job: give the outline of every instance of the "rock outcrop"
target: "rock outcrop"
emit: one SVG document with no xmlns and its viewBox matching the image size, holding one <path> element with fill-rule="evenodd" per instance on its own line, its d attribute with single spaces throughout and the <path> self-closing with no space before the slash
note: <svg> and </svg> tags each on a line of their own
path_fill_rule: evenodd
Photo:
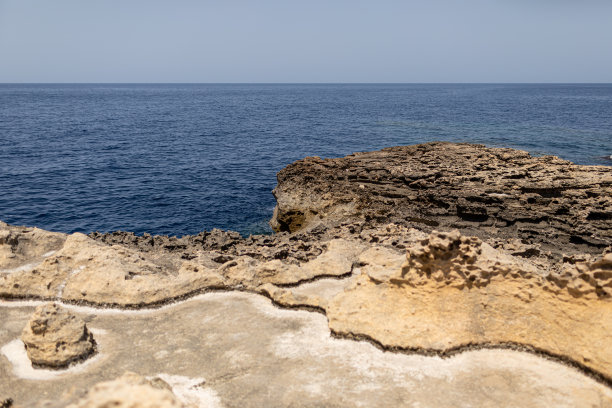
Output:
<svg viewBox="0 0 612 408">
<path fill-rule="evenodd" d="M 96 344 L 84 321 L 54 303 L 48 303 L 37 308 L 22 333 L 22 339 L 28 356 L 34 366 L 43 367 L 60 368 L 68 366 L 72 362 L 83 360 L 92 355 L 96 349 Z"/>
<path fill-rule="evenodd" d="M 65 237 L 63 246 L 36 266 L 25 268 L 0 276 L 0 297 L 11 298 L 36 298 L 52 300 L 58 299 L 74 302 L 85 302 L 110 305 L 132 306 L 154 304 L 183 296 L 204 287 L 221 287 L 221 279 L 213 270 L 186 260 L 147 255 L 121 246 L 111 246 L 97 242 L 80 233 L 76 233 Z"/>
<path fill-rule="evenodd" d="M 533 157 L 520 151 L 462 144 L 430 143 L 425 145 L 397 147 L 335 159 L 305 158 L 280 171 L 275 195 L 278 203 L 272 222 L 276 235 L 243 237 L 234 232 L 215 230 L 181 238 L 122 232 L 67 235 L 0 223 L 0 300 L 33 299 L 118 308 L 142 308 L 162 305 L 213 290 L 250 292 L 264 295 L 280 306 L 326 313 L 330 330 L 335 336 L 367 340 L 384 349 L 446 356 L 470 349 L 487 347 L 529 350 L 575 365 L 607 384 L 612 384 L 612 348 L 608 347 L 612 321 L 612 167 L 578 166 L 554 157 Z M 96 346 L 84 324 L 52 305 L 39 310 L 24 332 L 28 353 L 36 365 L 60 367 L 92 353 Z M 130 375 L 120 381 L 98 385 L 79 406 L 101 406 L 94 403 L 131 404 L 130 396 L 160 393 L 159 400 L 171 405 L 129 405 L 134 406 L 181 406 L 168 390 L 152 390 L 149 381 Z"/>
<path fill-rule="evenodd" d="M 322 224 L 329 226 L 350 221 L 362 221 L 370 225 L 391 222 L 428 231 L 435 229 L 459 229 L 463 234 L 477 236 L 486 241 L 520 239 L 525 244 L 535 245 L 538 252 L 549 253 L 557 261 L 562 260 L 563 252 L 597 254 L 612 243 L 612 168 L 604 166 L 580 166 L 553 156 L 533 157 L 526 152 L 511 149 L 489 148 L 479 145 L 436 142 L 419 145 L 394 147 L 372 152 L 359 153 L 336 159 L 307 158 L 291 164 L 278 173 L 278 185 L 274 191 L 277 204 L 271 224 L 276 231 L 301 231 Z"/>
<path fill-rule="evenodd" d="M 601 374 L 606 378 L 612 378 L 612 352 L 605 345 L 612 329 L 612 299 L 609 294 L 612 271 L 612 255 L 608 254 L 596 262 L 568 267 L 562 277 L 557 274 L 548 274 L 529 263 L 503 253 L 474 237 L 465 237 L 454 231 L 449 233 L 435 232 L 407 252 L 406 261 L 397 269 L 397 257 L 391 269 L 379 268 L 380 261 L 375 257 L 361 260 L 366 264 L 361 275 L 352 286 L 334 298 L 326 310 L 331 330 L 338 335 L 371 340 L 387 349 L 447 354 L 470 347 L 494 346 L 521 347 L 538 351 L 570 361 Z"/>
<path fill-rule="evenodd" d="M 18 271 L 28 269 L 38 264 L 62 247 L 66 238 L 66 234 L 50 232 L 37 228 L 33 228 L 12 226 L 0 221 L 0 275 Z"/>
<path fill-rule="evenodd" d="M 131 372 L 127 372 L 122 376 L 115 380 L 98 383 L 88 391 L 87 395 L 76 403 L 68 406 L 68 408 L 105 408 L 109 407 L 126 408 L 194 408 L 184 404 L 172 393 L 169 386 L 161 381 L 152 381 L 148 380 L 143 377 Z"/>
<path fill-rule="evenodd" d="M 37 264 L 19 268 L 0 276 L 0 298 L 30 298 L 133 308 L 158 305 L 207 291 L 216 290 L 242 290 L 261 292 L 260 286 L 270 284 L 283 286 L 292 285 L 322 277 L 341 277 L 350 274 L 363 244 L 351 238 L 313 241 L 308 247 L 298 243 L 293 251 L 285 250 L 281 247 L 272 249 L 281 254 L 275 257 L 256 252 L 233 253 L 217 248 L 210 250 L 191 247 L 188 259 L 180 252 L 161 250 L 141 250 L 138 245 L 107 244 L 78 233 L 64 237 L 62 246 Z M 312 255 L 301 257 L 305 248 L 318 247 Z"/>
</svg>

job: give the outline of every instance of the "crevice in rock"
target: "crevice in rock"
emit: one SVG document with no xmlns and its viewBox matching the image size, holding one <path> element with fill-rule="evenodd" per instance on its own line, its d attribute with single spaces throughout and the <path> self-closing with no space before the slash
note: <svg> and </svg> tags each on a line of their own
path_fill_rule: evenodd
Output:
<svg viewBox="0 0 612 408">
<path fill-rule="evenodd" d="M 292 288 L 300 286 L 304 284 L 315 282 L 324 279 L 331 279 L 342 280 L 348 278 L 352 276 L 355 265 L 352 265 L 350 271 L 343 274 L 338 275 L 328 274 L 323 274 L 312 277 L 313 278 L 303 279 L 293 283 L 278 283 L 274 285 L 280 288 Z"/>
<path fill-rule="evenodd" d="M 443 358 L 450 358 L 462 353 L 476 350 L 491 349 L 511 350 L 530 353 L 540 357 L 548 359 L 574 368 L 591 378 L 608 387 L 612 388 L 612 378 L 605 375 L 570 358 L 566 356 L 555 354 L 543 349 L 539 349 L 528 344 L 524 344 L 511 342 L 489 343 L 471 343 L 462 345 L 443 351 L 434 349 L 412 348 L 407 348 L 395 346 L 386 346 L 377 340 L 367 335 L 358 333 L 339 333 L 330 329 L 331 336 L 335 338 L 348 340 L 368 342 L 382 351 L 406 354 L 415 354 L 427 356 L 435 356 Z"/>
</svg>

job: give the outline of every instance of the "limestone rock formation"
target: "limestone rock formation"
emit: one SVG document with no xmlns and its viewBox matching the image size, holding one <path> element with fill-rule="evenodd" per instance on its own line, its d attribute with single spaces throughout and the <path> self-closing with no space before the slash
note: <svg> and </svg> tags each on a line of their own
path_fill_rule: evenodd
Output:
<svg viewBox="0 0 612 408">
<path fill-rule="evenodd" d="M 121 232 L 66 235 L 0 223 L 0 300 L 37 299 L 115 308 L 146 308 L 173 302 L 212 290 L 252 292 L 265 296 L 278 306 L 326 313 L 330 331 L 340 337 L 368 340 L 385 349 L 447 356 L 471 348 L 491 347 L 530 350 L 576 366 L 612 385 L 612 349 L 608 346 L 612 317 L 612 167 L 578 166 L 554 157 L 532 157 L 524 152 L 464 144 L 430 143 L 425 145 L 397 147 L 335 159 L 305 158 L 278 173 L 277 206 L 271 223 L 278 231 L 275 235 L 242 237 L 236 232 L 215 230 L 184 237 L 152 236 Z M 66 353 L 70 345 L 91 337 L 85 326 L 49 306 L 23 333 L 29 353 L 37 350 L 30 339 L 44 333 L 70 332 L 70 340 L 52 340 L 43 351 Z M 108 403 L 130 404 L 130 396 L 150 393 L 151 382 L 130 375 L 120 381 L 99 385 L 78 406 Z M 238 355 L 228 355 L 229 367 L 216 381 L 241 377 Z M 171 353 L 185 353 L 181 347 L 162 350 L 146 360 L 154 365 Z M 168 390 L 156 390 L 167 404 L 180 404 Z M 208 341 L 216 334 L 202 332 L 195 342 Z M 161 341 L 169 341 L 167 333 L 155 333 Z M 198 324 L 208 321 L 194 311 Z M 43 314 L 56 316 L 47 321 Z"/>
<path fill-rule="evenodd" d="M 80 233 L 76 233 L 66 237 L 63 246 L 53 254 L 31 269 L 22 269 L 0 276 L 0 297 L 13 298 L 23 298 L 60 299 L 69 301 L 113 305 L 120 305 L 125 307 L 158 303 L 181 297 L 203 288 L 213 288 L 222 286 L 221 278 L 212 269 L 185 260 L 145 254 L 120 246 L 111 246 L 97 242 Z"/>
<path fill-rule="evenodd" d="M 118 379 L 97 384 L 88 391 L 87 395 L 77 402 L 68 406 L 68 408 L 105 408 L 109 407 L 126 408 L 189 408 L 184 404 L 166 387 L 160 386 L 158 382 L 150 381 L 132 372 L 127 372 Z"/>
<path fill-rule="evenodd" d="M 21 270 L 26 270 L 31 268 L 38 264 L 61 248 L 66 238 L 65 234 L 51 232 L 36 228 L 12 226 L 0 221 L 0 276 L 9 273 Z"/>
<path fill-rule="evenodd" d="M 271 224 L 276 231 L 303 231 L 321 224 L 330 226 L 349 221 L 363 221 L 370 225 L 392 222 L 428 231 L 435 229 L 458 229 L 465 235 L 473 235 L 485 240 L 521 240 L 524 244 L 533 245 L 538 252 L 549 253 L 559 262 L 563 252 L 597 254 L 612 243 L 612 168 L 604 166 L 579 166 L 552 156 L 532 157 L 526 152 L 511 149 L 489 148 L 479 145 L 436 142 L 419 145 L 394 147 L 372 152 L 359 153 L 336 159 L 305 158 L 286 167 L 278 173 L 278 184 L 274 191 L 277 204 Z"/>
<path fill-rule="evenodd" d="M 34 366 L 58 368 L 65 367 L 73 362 L 87 358 L 95 352 L 96 346 L 93 336 L 87 327 L 84 321 L 54 303 L 48 303 L 37 308 L 22 333 L 22 340 L 25 345 L 28 356 Z"/>
<path fill-rule="evenodd" d="M 434 232 L 417 246 L 408 249 L 405 263 L 397 269 L 397 260 L 391 263 L 395 269 L 373 274 L 366 269 L 351 287 L 336 296 L 327 307 L 330 328 L 335 334 L 372 340 L 385 348 L 411 350 L 426 353 L 448 354 L 467 347 L 492 346 L 523 347 L 571 361 L 608 379 L 612 379 L 612 351 L 606 346 L 612 326 L 612 298 L 607 294 L 612 270 L 610 254 L 591 264 L 580 264 L 567 271 L 563 278 L 538 269 L 524 260 L 515 258 L 496 250 L 474 237 L 464 237 L 455 231 L 450 233 Z M 373 265 L 381 263 L 372 256 Z"/>
<path fill-rule="evenodd" d="M 62 246 L 35 266 L 13 270 L 0 276 L 0 298 L 32 298 L 134 308 L 162 304 L 205 291 L 234 289 L 261 292 L 260 285 L 270 284 L 282 286 L 292 285 L 322 277 L 340 277 L 350 274 L 363 244 L 353 238 L 322 240 L 306 245 L 298 242 L 294 247 L 284 243 L 278 248 L 268 249 L 277 256 L 265 256 L 255 250 L 229 254 L 218 248 L 208 250 L 191 248 L 191 256 L 185 257 L 181 253 L 161 250 L 143 250 L 137 245 L 108 244 L 77 233 L 63 237 Z M 310 255 L 302 257 L 303 251 L 312 246 L 318 249 Z"/>
</svg>

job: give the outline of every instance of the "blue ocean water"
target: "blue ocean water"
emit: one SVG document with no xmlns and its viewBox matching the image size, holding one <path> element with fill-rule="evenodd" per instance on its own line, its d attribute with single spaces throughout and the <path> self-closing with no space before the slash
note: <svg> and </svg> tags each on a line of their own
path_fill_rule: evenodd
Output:
<svg viewBox="0 0 612 408">
<path fill-rule="evenodd" d="M 487 145 L 520 148 L 536 154 L 553 154 L 580 164 L 612 165 L 612 85 L 257 85 L 108 85 L 24 85 L 0 84 L 0 221 L 66 232 L 81 232 L 123 230 L 175 235 L 192 234 L 214 227 L 237 230 L 244 234 L 269 232 L 268 221 L 275 203 L 271 191 L 276 183 L 275 173 L 286 165 L 305 156 L 333 157 L 390 146 L 441 140 L 482 143 Z"/>
</svg>

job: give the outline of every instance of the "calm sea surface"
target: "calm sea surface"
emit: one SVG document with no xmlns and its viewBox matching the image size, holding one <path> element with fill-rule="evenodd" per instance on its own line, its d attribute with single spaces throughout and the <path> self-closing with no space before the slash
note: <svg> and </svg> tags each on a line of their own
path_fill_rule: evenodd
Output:
<svg viewBox="0 0 612 408">
<path fill-rule="evenodd" d="M 244 234 L 268 232 L 267 223 L 275 203 L 271 191 L 276 183 L 275 173 L 286 165 L 305 156 L 337 157 L 358 151 L 438 140 L 481 143 L 491 146 L 520 148 L 536 154 L 553 154 L 580 164 L 612 165 L 612 85 L 101 85 L 0 85 L 0 220 L 64 232 L 125 230 L 174 235 L 192 234 L 214 227 L 237 230 Z"/>
</svg>

